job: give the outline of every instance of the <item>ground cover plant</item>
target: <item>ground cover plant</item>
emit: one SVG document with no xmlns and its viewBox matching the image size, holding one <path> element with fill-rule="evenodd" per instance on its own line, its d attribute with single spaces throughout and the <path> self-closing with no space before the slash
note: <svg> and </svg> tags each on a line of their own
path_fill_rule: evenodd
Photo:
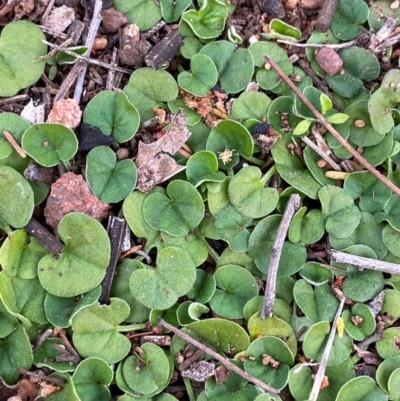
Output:
<svg viewBox="0 0 400 401">
<path fill-rule="evenodd" d="M 0 1 L 0 8 L 0 400 L 101 401 L 241 400 L 272 401 L 380 401 L 400 399 L 400 69 L 399 1 L 249 1 L 206 0 L 198 1 L 107 0 Z"/>
</svg>

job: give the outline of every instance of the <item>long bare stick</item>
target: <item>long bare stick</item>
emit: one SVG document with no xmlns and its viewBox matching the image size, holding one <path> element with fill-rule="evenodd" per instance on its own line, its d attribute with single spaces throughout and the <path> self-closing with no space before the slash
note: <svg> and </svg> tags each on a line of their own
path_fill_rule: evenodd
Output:
<svg viewBox="0 0 400 401">
<path fill-rule="evenodd" d="M 363 165 L 374 175 L 386 185 L 393 191 L 400 196 L 400 188 L 399 188 L 385 176 L 382 174 L 364 158 L 355 150 L 351 147 L 347 141 L 343 138 L 325 118 L 311 103 L 303 94 L 292 82 L 282 70 L 269 56 L 270 55 L 265 55 L 265 57 L 269 63 L 277 72 L 280 76 L 299 97 L 302 101 L 311 111 L 314 115 L 320 122 L 340 143 L 347 150 L 353 155 L 355 159 Z"/>
<path fill-rule="evenodd" d="M 400 274 L 400 264 L 391 263 L 373 259 L 350 254 L 334 250 L 327 251 L 330 256 L 331 261 L 348 264 L 361 268 L 369 269 L 386 273 L 393 274 Z"/>
<path fill-rule="evenodd" d="M 320 156 L 335 170 L 337 171 L 341 171 L 341 167 L 331 158 L 321 149 L 316 145 L 306 136 L 302 138 L 303 142 L 304 142 Z"/>
<path fill-rule="evenodd" d="M 264 302 L 260 318 L 265 320 L 266 316 L 271 317 L 274 311 L 274 304 L 276 292 L 276 280 L 282 249 L 291 220 L 295 212 L 299 208 L 301 197 L 297 194 L 292 194 L 289 199 L 284 213 L 278 229 L 277 235 L 272 248 L 266 283 Z"/>
<path fill-rule="evenodd" d="M 98 65 L 106 69 L 117 71 L 127 74 L 130 74 L 134 71 L 127 69 L 116 66 L 112 63 L 108 64 L 108 63 L 93 59 L 87 56 L 83 56 L 75 52 L 61 46 L 52 43 L 45 40 L 41 41 L 56 50 L 60 51 L 84 61 L 91 64 Z"/>
<path fill-rule="evenodd" d="M 88 33 L 85 45 L 88 49 L 84 56 L 89 56 L 91 52 L 95 38 L 101 23 L 102 19 L 101 13 L 103 2 L 102 0 L 95 0 L 94 8 L 92 18 L 91 24 L 90 24 Z M 83 90 L 83 83 L 87 68 L 87 64 L 85 64 L 77 79 L 74 95 L 74 99 L 80 104 L 81 97 Z"/>
<path fill-rule="evenodd" d="M 334 49 L 340 49 L 350 47 L 356 44 L 356 40 L 354 40 L 347 42 L 339 44 L 324 44 L 308 43 L 304 43 L 292 42 L 287 40 L 277 39 L 277 42 L 280 43 L 286 44 L 297 47 L 309 48 L 307 47 L 314 48 L 319 48 L 326 47 Z"/>
<path fill-rule="evenodd" d="M 331 350 L 335 336 L 336 332 L 337 319 L 339 318 L 342 312 L 345 300 L 344 295 L 341 300 L 334 319 L 328 339 L 321 360 L 318 370 L 315 376 L 313 386 L 309 397 L 309 401 L 316 401 L 318 397 L 320 391 L 326 368 L 328 360 Z"/>
<path fill-rule="evenodd" d="M 260 380 L 250 375 L 246 372 L 241 369 L 226 358 L 222 356 L 210 348 L 196 340 L 191 337 L 177 328 L 168 323 L 161 318 L 158 319 L 159 324 L 172 332 L 187 342 L 193 345 L 204 352 L 211 356 L 215 359 L 219 361 L 230 370 L 233 371 L 250 382 L 262 388 L 267 391 L 278 395 L 280 391 L 272 387 Z"/>
</svg>

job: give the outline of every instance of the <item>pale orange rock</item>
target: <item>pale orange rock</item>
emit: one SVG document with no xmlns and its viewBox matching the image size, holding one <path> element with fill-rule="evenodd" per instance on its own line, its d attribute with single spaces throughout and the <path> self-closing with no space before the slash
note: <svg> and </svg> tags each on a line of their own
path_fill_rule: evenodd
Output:
<svg viewBox="0 0 400 401">
<path fill-rule="evenodd" d="M 56 123 L 60 123 L 72 129 L 76 128 L 80 124 L 81 120 L 82 113 L 80 109 L 79 105 L 75 99 L 62 99 L 55 103 L 47 118 L 47 122 Z"/>
<path fill-rule="evenodd" d="M 109 204 L 100 201 L 91 191 L 88 185 L 81 175 L 77 175 L 73 173 L 69 172 L 60 177 L 51 187 L 51 191 L 44 210 L 44 214 L 47 223 L 55 230 L 63 217 L 69 213 L 74 212 L 82 212 L 100 221 L 107 217 L 109 208 Z"/>
<path fill-rule="evenodd" d="M 104 37 L 99 37 L 95 39 L 92 49 L 92 51 L 101 50 L 102 50 L 107 46 L 108 42 L 106 38 Z"/>
</svg>

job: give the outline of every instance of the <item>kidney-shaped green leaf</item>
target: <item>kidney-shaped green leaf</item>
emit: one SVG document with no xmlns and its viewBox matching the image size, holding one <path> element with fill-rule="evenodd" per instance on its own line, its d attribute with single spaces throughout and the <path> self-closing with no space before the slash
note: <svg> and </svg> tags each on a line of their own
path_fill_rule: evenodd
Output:
<svg viewBox="0 0 400 401">
<path fill-rule="evenodd" d="M 130 23 L 135 24 L 143 31 L 147 30 L 155 25 L 161 18 L 161 13 L 160 6 L 152 0 L 114 0 L 113 5 L 117 10 L 126 15 Z"/>
<path fill-rule="evenodd" d="M 208 91 L 216 84 L 218 77 L 218 71 L 212 59 L 208 56 L 204 54 L 195 54 L 191 60 L 191 72 L 181 72 L 178 76 L 178 85 L 186 91 L 195 95 L 203 97 L 207 95 Z"/>
<path fill-rule="evenodd" d="M 42 41 L 46 39 L 43 33 L 36 24 L 28 21 L 17 21 L 6 24 L 1 33 L 0 48 L 0 97 L 6 97 L 15 95 L 20 90 L 36 83 L 43 73 L 46 62 L 44 60 L 38 61 L 38 57 L 46 55 L 47 51 L 47 47 Z"/>
<path fill-rule="evenodd" d="M 200 195 L 193 185 L 188 182 L 181 180 L 173 180 L 167 187 L 167 195 L 159 192 L 153 192 L 146 198 L 143 204 L 143 212 L 146 222 L 154 229 L 167 232 L 168 234 L 176 236 L 184 236 L 188 234 L 190 230 L 198 226 L 204 215 L 204 205 Z"/>
<path fill-rule="evenodd" d="M 90 291 L 100 284 L 104 277 L 110 258 L 110 242 L 106 231 L 98 221 L 88 215 L 81 213 L 69 213 L 60 222 L 58 228 L 58 233 L 65 245 L 61 253 L 57 258 L 52 255 L 46 255 L 40 262 L 38 268 L 38 277 L 43 287 L 51 294 L 61 297 L 72 297 Z"/>
<path fill-rule="evenodd" d="M 191 156 L 187 162 L 186 169 L 186 174 L 188 181 L 196 187 L 205 182 L 219 182 L 223 181 L 226 177 L 224 173 L 218 171 L 218 161 L 216 155 L 212 152 L 205 150 L 204 151 L 200 151 Z"/>
<path fill-rule="evenodd" d="M 320 363 L 330 331 L 330 324 L 326 321 L 322 321 L 313 325 L 306 334 L 303 345 L 303 351 L 305 356 L 310 359 L 314 359 Z M 346 334 L 341 337 L 336 334 L 334 340 L 332 348 L 328 359 L 327 366 L 334 366 L 343 363 L 348 356 L 349 356 L 352 349 L 352 338 Z"/>
<path fill-rule="evenodd" d="M 215 348 L 218 352 L 222 352 L 227 354 L 240 352 L 248 348 L 250 341 L 249 337 L 245 330 L 240 326 L 238 324 L 228 320 L 216 318 L 213 318 L 191 323 L 187 327 L 188 330 L 198 336 L 208 344 Z"/>
<path fill-rule="evenodd" d="M 25 369 L 29 370 L 31 368 L 33 360 L 33 356 L 30 342 L 23 325 L 19 324 L 15 330 L 8 336 L 2 340 L 0 340 L 0 377 L 8 384 L 14 384 L 18 379 L 20 375 L 18 369 Z"/>
<path fill-rule="evenodd" d="M 127 385 L 129 386 L 134 393 L 146 396 L 154 395 L 162 391 L 166 386 L 170 378 L 170 374 L 171 370 L 168 358 L 162 348 L 152 343 L 145 343 L 140 347 L 141 353 L 130 356 L 123 362 L 122 373 Z"/>
<path fill-rule="evenodd" d="M 186 251 L 176 247 L 165 247 L 158 253 L 156 262 L 157 268 L 155 269 L 149 266 L 142 265 L 144 267 L 133 272 L 130 279 L 130 290 L 135 299 L 150 309 L 164 310 L 170 308 L 177 301 L 179 297 L 185 295 L 192 287 L 196 279 L 196 269 L 191 257 Z"/>
<path fill-rule="evenodd" d="M 233 265 L 225 265 L 225 266 L 218 268 L 214 276 L 215 276 L 217 288 L 213 296 L 209 302 L 211 309 L 220 316 L 229 319 L 237 319 L 243 317 L 243 309 L 246 303 L 252 298 L 258 294 L 257 284 L 252 274 L 241 266 Z"/>
<path fill-rule="evenodd" d="M 110 203 L 116 203 L 126 198 L 134 190 L 137 180 L 137 167 L 131 159 L 127 159 L 117 162 L 115 153 L 109 148 L 105 146 L 98 146 L 91 150 L 87 156 L 86 175 L 87 182 L 92 190 L 103 202 Z"/>
<path fill-rule="evenodd" d="M 253 218 L 261 218 L 272 212 L 276 207 L 278 203 L 279 197 L 278 191 L 274 188 L 265 188 L 267 176 L 262 177 L 262 172 L 258 167 L 248 166 L 249 167 L 242 168 L 232 179 L 229 184 L 228 191 L 229 199 L 237 210 L 244 215 Z"/>
<path fill-rule="evenodd" d="M 78 147 L 78 141 L 73 131 L 69 128 L 62 124 L 54 123 L 40 123 L 33 125 L 25 131 L 22 140 L 22 146 L 25 152 L 41 165 L 47 167 L 55 166 L 62 161 L 67 162 L 76 154 Z"/>
<path fill-rule="evenodd" d="M 354 204 L 352 197 L 345 191 L 341 188 L 329 185 L 321 188 L 318 194 L 322 207 L 322 214 L 326 216 L 326 229 L 330 235 L 331 234 L 338 238 L 344 238 L 352 234 L 357 227 L 361 219 L 361 214 L 359 209 Z"/>
<path fill-rule="evenodd" d="M 251 157 L 254 149 L 254 146 L 252 138 L 248 130 L 241 124 L 232 120 L 224 120 L 214 127 L 212 129 L 207 140 L 206 149 L 215 153 L 218 158 L 219 167 L 223 169 L 227 169 L 232 167 L 238 163 L 239 159 L 239 154 L 245 157 Z"/>
<path fill-rule="evenodd" d="M 119 324 L 125 320 L 129 314 L 129 305 L 124 301 L 117 298 L 110 298 L 110 305 L 103 305 L 95 304 L 82 309 L 72 318 L 73 343 L 80 355 L 85 358 L 90 357 L 96 357 L 101 359 L 110 364 L 116 363 L 125 357 L 129 353 L 131 346 L 129 339 L 125 336 L 119 333 Z"/>
<path fill-rule="evenodd" d="M 34 203 L 34 197 L 33 192 L 27 180 L 19 173 L 11 167 L 4 166 L 0 166 L 0 227 L 6 231 L 9 231 L 8 224 L 15 228 L 20 228 L 27 225 L 33 213 Z"/>
<path fill-rule="evenodd" d="M 99 93 L 93 98 L 90 101 L 85 108 L 83 116 L 83 121 L 88 124 L 98 127 L 104 135 L 112 135 L 118 143 L 128 142 L 135 134 L 139 127 L 140 118 L 137 109 L 128 99 L 125 93 L 117 93 L 108 89 Z"/>
<path fill-rule="evenodd" d="M 216 41 L 206 45 L 200 50 L 200 54 L 208 55 L 212 59 L 216 66 L 218 71 L 220 85 L 226 92 L 234 94 L 239 92 L 246 88 L 252 77 L 254 69 L 254 65 L 253 58 L 249 50 L 243 48 L 239 48 L 233 43 L 226 41 Z"/>
<path fill-rule="evenodd" d="M 80 362 L 73 375 L 72 378 L 76 391 L 82 401 L 91 401 L 95 400 L 100 401 L 109 401 L 111 394 L 108 388 L 113 378 L 113 370 L 104 360 L 97 358 L 88 358 Z"/>
<path fill-rule="evenodd" d="M 304 314 L 314 323 L 316 323 L 322 320 L 331 322 L 333 319 L 339 303 L 337 299 L 333 294 L 328 284 L 321 285 L 313 289 L 311 285 L 307 281 L 300 279 L 295 284 L 293 292 L 295 301 Z"/>
<path fill-rule="evenodd" d="M 365 376 L 359 376 L 349 381 L 342 387 L 337 396 L 336 401 L 347 401 L 351 399 L 353 401 L 387 401 L 388 397 L 384 393 L 376 384 L 376 383 L 371 377 Z"/>
<path fill-rule="evenodd" d="M 250 345 L 246 352 L 246 358 L 244 364 L 245 371 L 251 375 L 259 379 L 277 389 L 282 389 L 287 383 L 289 375 L 289 366 L 293 365 L 294 361 L 292 352 L 284 341 L 277 337 L 269 336 L 264 336 L 253 341 Z"/>
<path fill-rule="evenodd" d="M 16 230 L 4 241 L 0 249 L 0 265 L 9 277 L 13 277 L 17 276 L 23 279 L 32 279 L 37 277 L 37 266 L 41 258 L 47 254 L 48 252 L 41 243 L 33 237 L 28 235 L 25 230 Z"/>
<path fill-rule="evenodd" d="M 174 101 L 178 95 L 178 86 L 172 75 L 162 69 L 157 70 L 147 67 L 136 69 L 131 75 L 128 84 L 124 87 L 124 91 L 128 97 L 129 101 L 135 106 L 139 113 L 141 121 L 144 122 L 148 120 L 154 116 L 154 112 L 150 109 L 157 107 L 163 107 L 163 102 Z"/>
</svg>

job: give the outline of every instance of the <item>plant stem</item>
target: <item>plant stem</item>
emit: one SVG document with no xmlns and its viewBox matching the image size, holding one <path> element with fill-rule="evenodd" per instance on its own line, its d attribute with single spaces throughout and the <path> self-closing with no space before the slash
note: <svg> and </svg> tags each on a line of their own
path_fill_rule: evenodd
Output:
<svg viewBox="0 0 400 401">
<path fill-rule="evenodd" d="M 315 48 L 319 48 L 326 47 L 334 49 L 340 49 L 353 46 L 356 44 L 356 40 L 351 41 L 338 44 L 324 44 L 306 43 L 302 43 L 287 41 L 288 40 L 277 39 L 277 42 L 280 43 L 291 45 L 297 47 L 307 48 L 308 47 Z"/>
<path fill-rule="evenodd" d="M 144 323 L 140 324 L 134 324 L 123 326 L 117 326 L 117 331 L 120 332 L 125 332 L 141 330 L 145 328 L 146 328 L 146 324 Z"/>
<path fill-rule="evenodd" d="M 189 401 L 196 401 L 196 396 L 192 387 L 192 385 L 190 379 L 187 377 L 183 377 L 184 384 L 186 388 L 187 394 L 189 398 Z"/>
<path fill-rule="evenodd" d="M 196 340 L 195 340 L 187 334 L 178 329 L 161 318 L 159 318 L 158 321 L 160 325 L 169 330 L 187 342 L 202 350 L 209 355 L 220 362 L 230 370 L 236 373 L 250 382 L 254 384 L 271 393 L 278 394 L 280 391 L 274 388 L 244 371 L 234 364 L 227 358 L 222 356 L 210 348 Z"/>
<path fill-rule="evenodd" d="M 219 259 L 219 255 L 217 253 L 211 246 L 203 236 L 202 238 L 201 238 L 206 247 L 208 251 L 208 253 L 212 258 L 217 265 Z"/>
<path fill-rule="evenodd" d="M 255 157 L 246 157 L 242 156 L 243 158 L 252 163 L 259 166 L 264 166 L 265 164 L 265 160 L 259 159 Z"/>
<path fill-rule="evenodd" d="M 276 292 L 276 281 L 280 258 L 283 246 L 291 220 L 295 212 L 299 208 L 301 197 L 297 194 L 292 194 L 288 201 L 281 221 L 278 230 L 277 235 L 271 250 L 271 256 L 267 276 L 264 300 L 263 308 L 260 317 L 263 321 L 267 316 L 271 317 L 274 311 L 274 304 Z"/>
<path fill-rule="evenodd" d="M 101 12 L 103 4 L 103 0 L 95 0 L 92 18 L 89 28 L 86 40 L 85 45 L 88 49 L 84 56 L 90 56 L 91 52 L 100 24 L 102 20 Z M 83 90 L 83 84 L 87 69 L 88 65 L 85 63 L 82 70 L 78 76 L 75 88 L 74 98 L 79 104 L 80 102 Z"/>
<path fill-rule="evenodd" d="M 311 111 L 324 127 L 338 140 L 341 145 L 353 155 L 355 159 L 363 165 L 375 176 L 397 194 L 400 195 L 400 188 L 390 181 L 387 177 L 382 174 L 363 157 L 355 150 L 349 144 L 338 132 L 312 104 L 303 94 L 293 83 L 277 64 L 274 60 L 271 59 L 269 55 L 265 55 L 265 57 L 270 64 L 277 72 L 280 76 L 289 86 L 294 92 L 301 100 Z"/>
<path fill-rule="evenodd" d="M 341 263 L 349 264 L 356 267 L 369 269 L 386 273 L 393 274 L 400 274 L 400 264 L 396 264 L 373 259 L 350 254 L 338 251 L 333 250 L 329 250 L 328 253 L 330 255 L 331 261 L 335 261 Z"/>
<path fill-rule="evenodd" d="M 264 175 L 260 180 L 263 184 L 263 186 L 265 186 L 267 182 L 271 179 L 277 170 L 276 167 L 276 165 L 273 165 Z"/>
<path fill-rule="evenodd" d="M 309 401 L 316 401 L 318 397 L 321 386 L 326 368 L 328 360 L 336 333 L 336 323 L 342 312 L 345 301 L 344 295 L 341 300 L 335 316 L 327 342 L 325 347 L 317 373 L 315 376 L 313 386 L 309 397 Z"/>
</svg>

